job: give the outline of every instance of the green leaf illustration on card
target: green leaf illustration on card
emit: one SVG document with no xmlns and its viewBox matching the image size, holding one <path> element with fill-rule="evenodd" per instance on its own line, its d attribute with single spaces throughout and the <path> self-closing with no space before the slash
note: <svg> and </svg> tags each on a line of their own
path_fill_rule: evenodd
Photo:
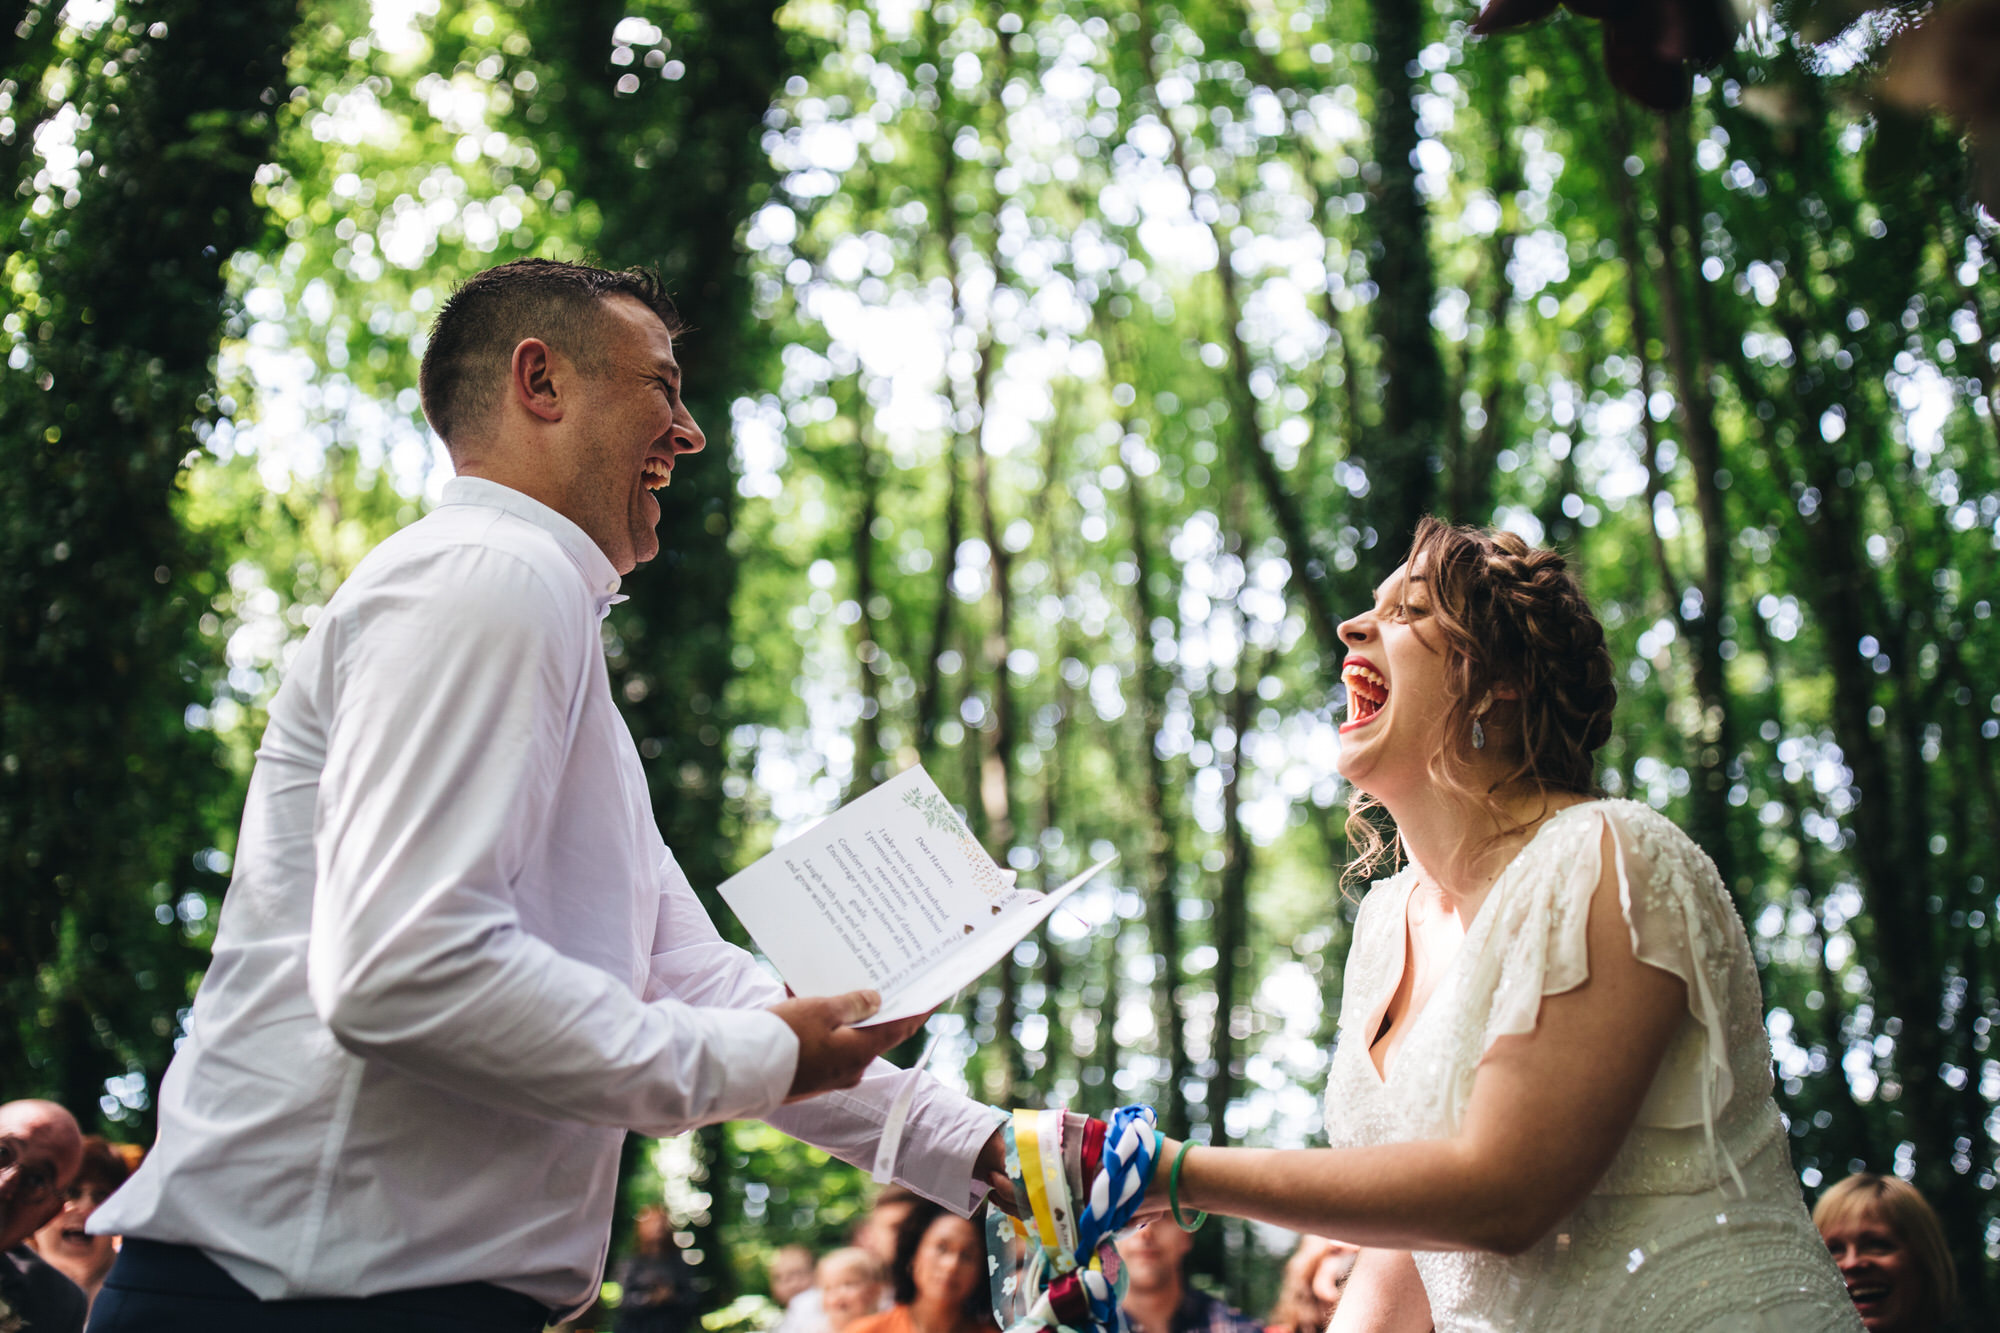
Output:
<svg viewBox="0 0 2000 1333">
<path fill-rule="evenodd" d="M 906 789 L 902 794 L 903 802 L 922 816 L 931 829 L 956 836 L 963 844 L 974 873 L 976 887 L 991 899 L 1002 899 L 1012 888 L 984 848 L 980 846 L 949 801 L 937 793 Z M 1001 909 L 996 901 L 992 909 L 997 914 Z"/>
</svg>

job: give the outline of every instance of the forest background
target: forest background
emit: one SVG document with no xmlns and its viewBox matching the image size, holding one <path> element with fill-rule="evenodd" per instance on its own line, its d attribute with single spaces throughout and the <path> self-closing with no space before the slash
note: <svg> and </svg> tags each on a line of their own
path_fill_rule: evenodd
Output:
<svg viewBox="0 0 2000 1333">
<path fill-rule="evenodd" d="M 1654 114 L 1611 92 L 1594 24 L 1573 16 L 1478 40 L 1462 0 L 933 1 L 733 0 L 8 0 L 0 9 L 0 218 L 7 235 L 0 424 L 0 1091 L 51 1096 L 138 1140 L 206 960 L 262 712 L 300 639 L 359 556 L 434 500 L 447 472 L 412 387 L 429 315 L 460 278 L 520 254 L 658 265 L 697 329 L 681 350 L 709 447 L 665 493 L 664 550 L 606 624 L 606 654 L 671 845 L 703 887 L 908 762 L 925 762 L 994 852 L 1038 884 L 1113 848 L 1123 861 L 952 1012 L 934 1018 L 945 1073 L 998 1104 L 1154 1102 L 1169 1126 L 1217 1143 L 1311 1143 L 1348 938 L 1335 625 L 1395 563 L 1417 514 L 1504 525 L 1569 551 L 1609 627 L 1624 696 L 1601 783 L 1671 813 L 1714 855 L 1757 946 L 1793 1155 L 1808 1192 L 1863 1165 L 1915 1179 L 1941 1211 L 1976 1309 L 1994 1283 L 2000 826 L 1996 236 L 1956 127 L 1876 97 L 1886 43 L 1920 9 L 1828 0 L 1759 12 L 1683 113 Z M 860 1176 L 755 1125 L 629 1148 L 628 1196 L 665 1199 L 718 1307 L 781 1241 L 834 1242 L 865 1200 Z M 1281 1238 L 1227 1226 L 1206 1232 L 1201 1271 L 1257 1309 Z"/>
</svg>

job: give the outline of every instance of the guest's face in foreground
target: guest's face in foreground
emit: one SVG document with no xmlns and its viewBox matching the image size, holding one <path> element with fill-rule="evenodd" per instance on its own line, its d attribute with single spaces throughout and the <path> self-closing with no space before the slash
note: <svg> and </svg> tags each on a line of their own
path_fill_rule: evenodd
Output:
<svg viewBox="0 0 2000 1333">
<path fill-rule="evenodd" d="M 1162 1219 L 1122 1236 L 1118 1243 L 1119 1252 L 1128 1269 L 1130 1290 L 1141 1293 L 1157 1292 L 1170 1289 L 1180 1282 L 1180 1266 L 1192 1243 L 1191 1235 L 1169 1221 Z"/>
<path fill-rule="evenodd" d="M 81 1137 L 73 1119 L 61 1108 L 45 1102 L 21 1101 L 0 1106 L 0 1250 L 20 1244 L 64 1208 L 64 1190 L 78 1169 L 82 1151 Z"/>
<path fill-rule="evenodd" d="M 1923 1295 L 1917 1288 L 1920 1277 L 1902 1238 L 1870 1209 L 1858 1209 L 1823 1229 L 1822 1234 L 1865 1327 L 1873 1333 L 1899 1333 L 1917 1328 L 1915 1321 L 1923 1304 Z"/>
<path fill-rule="evenodd" d="M 110 1192 L 96 1182 L 78 1182 L 65 1191 L 65 1202 L 61 1212 L 34 1234 L 32 1244 L 39 1255 L 81 1288 L 89 1289 L 99 1282 L 109 1270 L 115 1256 L 113 1237 L 88 1235 L 82 1228 Z"/>
<path fill-rule="evenodd" d="M 981 1236 L 969 1220 L 947 1215 L 934 1220 L 925 1232 L 912 1261 L 911 1277 L 919 1296 L 955 1307 L 966 1300 L 984 1278 L 984 1248 Z"/>
<path fill-rule="evenodd" d="M 1340 727 L 1339 773 L 1364 790 L 1381 797 L 1425 779 L 1430 755 L 1443 743 L 1442 724 L 1450 702 L 1446 660 L 1441 635 L 1429 625 L 1430 593 L 1422 572 L 1400 568 L 1378 587 L 1374 606 L 1343 622 L 1339 630 L 1348 655 L 1343 661 L 1342 680 L 1347 692 L 1347 717 Z"/>
</svg>

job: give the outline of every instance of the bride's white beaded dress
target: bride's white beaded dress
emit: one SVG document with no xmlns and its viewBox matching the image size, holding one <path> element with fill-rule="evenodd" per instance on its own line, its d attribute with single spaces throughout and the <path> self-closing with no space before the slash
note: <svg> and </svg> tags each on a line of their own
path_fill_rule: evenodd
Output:
<svg viewBox="0 0 2000 1333">
<path fill-rule="evenodd" d="M 1605 830 L 1612 834 L 1622 906 L 1637 958 L 1684 979 L 1688 1007 L 1628 1138 L 1590 1196 L 1534 1247 L 1516 1257 L 1465 1251 L 1415 1254 L 1438 1332 L 1621 1330 L 1672 1333 L 1682 1330 L 1858 1330 L 1861 1323 L 1803 1206 L 1773 1088 L 1761 990 L 1746 935 L 1712 863 L 1694 842 L 1656 811 L 1635 802 L 1603 799 L 1570 807 L 1547 819 L 1497 880 L 1428 1001 L 1412 1021 L 1383 1078 L 1370 1057 L 1370 1041 L 1403 975 L 1406 907 L 1418 876 L 1411 869 L 1374 884 L 1361 906 L 1347 965 L 1340 1032 L 1329 1076 L 1326 1117 L 1330 1146 L 1351 1147 L 1448 1137 L 1459 1129 L 1482 1054 L 1500 1037 L 1532 1031 L 1543 996 L 1571 990 L 1589 977 L 1586 931 L 1589 904 L 1601 878 Z"/>
</svg>

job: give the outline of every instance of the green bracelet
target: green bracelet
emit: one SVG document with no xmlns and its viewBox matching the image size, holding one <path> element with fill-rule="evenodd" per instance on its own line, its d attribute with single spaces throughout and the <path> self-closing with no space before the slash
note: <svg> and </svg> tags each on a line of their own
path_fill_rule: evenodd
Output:
<svg viewBox="0 0 2000 1333">
<path fill-rule="evenodd" d="M 1177 1225 L 1183 1230 L 1190 1233 L 1197 1231 L 1206 1221 L 1208 1215 L 1204 1212 L 1195 1212 L 1192 1221 L 1183 1216 L 1178 1200 L 1178 1185 L 1184 1160 L 1193 1143 L 1184 1140 L 1171 1167 L 1169 1181 L 1169 1193 L 1170 1214 Z"/>
</svg>

